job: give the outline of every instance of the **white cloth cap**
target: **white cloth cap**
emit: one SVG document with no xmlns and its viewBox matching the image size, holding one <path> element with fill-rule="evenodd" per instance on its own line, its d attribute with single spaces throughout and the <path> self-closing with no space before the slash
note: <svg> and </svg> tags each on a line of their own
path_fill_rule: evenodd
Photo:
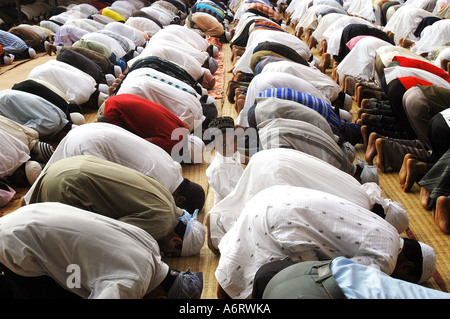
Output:
<svg viewBox="0 0 450 319">
<path fill-rule="evenodd" d="M 36 52 L 33 48 L 29 48 L 28 51 L 30 58 L 34 59 L 36 56 Z"/>
<path fill-rule="evenodd" d="M 186 225 L 186 229 L 183 240 L 181 255 L 184 257 L 197 255 L 200 251 L 204 243 L 206 230 L 202 223 L 197 220 L 198 209 L 196 209 L 192 215 L 184 209 L 183 215 L 179 219 Z"/>
<path fill-rule="evenodd" d="M 41 166 L 38 162 L 34 161 L 28 161 L 25 165 L 25 171 L 27 179 L 30 185 L 33 185 L 36 180 L 42 171 L 42 167 Z"/>
<path fill-rule="evenodd" d="M 14 59 L 14 56 L 8 55 L 10 56 L 5 55 L 4 58 L 4 63 L 5 65 L 9 65 L 13 63 Z"/>
<path fill-rule="evenodd" d="M 72 112 L 74 113 L 70 113 L 70 118 L 73 124 L 77 125 L 81 125 L 86 123 L 85 117 L 80 113 L 76 112 Z"/>
<path fill-rule="evenodd" d="M 190 155 L 191 163 L 202 163 L 203 159 L 203 151 L 205 147 L 205 145 L 203 141 L 198 137 L 192 134 L 188 134 L 190 135 L 187 135 L 187 142 L 188 150 Z"/>
<path fill-rule="evenodd" d="M 213 46 L 213 57 L 215 58 L 219 56 L 219 50 L 217 46 Z"/>
<path fill-rule="evenodd" d="M 421 242 L 419 242 L 422 251 L 423 263 L 422 275 L 418 283 L 419 284 L 420 284 L 426 281 L 431 278 L 434 274 L 436 270 L 436 256 L 433 248 L 426 244 Z"/>
</svg>

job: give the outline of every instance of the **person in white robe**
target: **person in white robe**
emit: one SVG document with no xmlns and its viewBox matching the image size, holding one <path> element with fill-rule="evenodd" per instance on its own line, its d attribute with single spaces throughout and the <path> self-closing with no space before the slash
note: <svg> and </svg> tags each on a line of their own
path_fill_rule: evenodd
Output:
<svg viewBox="0 0 450 319">
<path fill-rule="evenodd" d="M 253 51 L 258 44 L 267 41 L 277 42 L 288 46 L 297 52 L 301 57 L 307 61 L 309 61 L 312 55 L 310 50 L 308 46 L 300 39 L 294 35 L 287 32 L 276 31 L 272 30 L 256 30 L 250 34 L 247 44 L 246 49 L 244 53 L 235 64 L 233 71 L 235 75 L 239 71 L 246 73 L 253 73 L 250 67 L 250 63 L 253 53 Z"/>
<path fill-rule="evenodd" d="M 83 155 L 92 155 L 131 168 L 155 179 L 166 187 L 173 195 L 183 181 L 182 170 L 181 165 L 173 160 L 168 153 L 159 147 L 132 133 L 116 125 L 101 122 L 82 125 L 71 131 L 61 140 L 52 156 L 43 169 L 43 173 L 52 164 L 62 159 L 74 156 Z M 25 204 L 28 203 L 35 186 L 32 186 L 24 197 Z"/>
<path fill-rule="evenodd" d="M 423 9 L 410 6 L 400 6 L 395 12 L 386 24 L 383 29 L 384 32 L 392 32 L 394 35 L 394 39 L 393 39 L 396 44 L 399 44 L 399 40 L 403 38 L 415 42 L 419 39 L 414 35 L 414 33 L 420 23 L 425 17 L 430 17 L 434 15 L 432 13 Z"/>
<path fill-rule="evenodd" d="M 223 239 L 219 245 L 221 255 L 215 275 L 221 288 L 232 298 L 240 299 L 247 298 L 252 292 L 254 278 L 257 271 L 262 265 L 275 260 L 310 261 L 331 259 L 341 256 L 348 258 L 359 264 L 373 267 L 389 275 L 417 283 L 430 279 L 436 270 L 436 258 L 433 248 L 423 243 L 418 243 L 416 250 L 411 250 L 405 243 L 407 239 L 403 239 L 394 227 L 372 212 L 352 202 L 327 192 L 313 189 L 286 185 L 276 185 L 260 192 L 247 202 L 240 217 Z M 423 256 L 412 268 L 420 269 L 418 278 L 401 272 L 401 268 L 412 259 L 406 260 L 400 257 L 404 251 L 411 251 L 414 255 Z"/>
<path fill-rule="evenodd" d="M 278 149 L 262 150 L 252 156 L 242 176 L 233 191 L 220 202 L 212 207 L 207 216 L 208 236 L 208 246 L 214 253 L 218 253 L 217 249 L 224 235 L 229 231 L 241 214 L 244 206 L 250 199 L 260 191 L 273 185 L 287 185 L 312 188 L 327 192 L 348 200 L 363 208 L 370 210 L 377 204 L 382 206 L 385 218 L 400 231 L 404 230 L 409 226 L 408 216 L 402 205 L 389 199 L 383 198 L 381 194 L 381 188 L 375 183 L 366 183 L 362 185 L 352 176 L 333 166 L 313 156 L 293 149 L 277 148 Z"/>
<path fill-rule="evenodd" d="M 116 94 L 134 94 L 159 104 L 168 109 L 182 120 L 190 131 L 201 124 L 205 118 L 200 100 L 201 96 L 191 87 L 182 81 L 151 68 L 140 68 L 128 73 Z"/>
<path fill-rule="evenodd" d="M 172 271 L 162 259 L 157 241 L 145 231 L 133 225 L 64 204 L 53 202 L 28 205 L 0 218 L 0 261 L 7 280 L 12 285 L 14 298 L 73 298 L 77 296 L 84 299 L 138 299 L 164 296 L 170 298 L 200 298 L 203 287 L 202 273 Z M 50 284 L 40 285 L 43 281 L 41 276 L 47 276 L 47 280 L 51 279 Z M 173 284 L 166 285 L 167 280 L 174 280 Z M 22 283 L 22 287 L 13 285 L 18 281 Z M 2 276 L 3 286 L 5 281 Z"/>
<path fill-rule="evenodd" d="M 329 25 L 327 29 L 323 34 L 323 38 L 327 41 L 327 48 L 326 52 L 332 55 L 338 55 L 339 53 L 340 43 L 342 36 L 343 31 L 346 26 L 352 24 L 365 24 L 372 27 L 373 25 L 372 23 L 362 18 L 351 16 L 343 16 L 334 22 Z"/>
<path fill-rule="evenodd" d="M 442 46 L 446 46 L 450 45 L 450 19 L 443 19 L 436 22 L 429 26 L 425 27 L 421 33 L 419 40 L 411 47 L 411 51 L 420 55 L 425 54 L 429 54 L 434 50 Z"/>
<path fill-rule="evenodd" d="M 391 45 L 387 42 L 372 36 L 366 36 L 361 38 L 341 62 L 337 65 L 336 71 L 338 74 L 339 83 L 342 82 L 344 75 L 348 75 L 358 77 L 362 80 L 369 81 L 374 79 L 376 56 L 376 50 L 381 47 Z"/>
<path fill-rule="evenodd" d="M 120 22 L 114 22 L 107 24 L 104 28 L 104 30 L 109 30 L 121 35 L 132 41 L 136 47 L 144 47 L 149 37 L 147 34 L 135 28 Z"/>
<path fill-rule="evenodd" d="M 374 11 L 374 6 L 372 2 L 372 0 L 361 0 L 357 1 L 351 1 L 348 7 L 346 8 L 348 13 L 354 16 L 357 16 L 365 19 L 368 21 L 372 22 L 376 22 L 377 20 Z"/>
<path fill-rule="evenodd" d="M 88 102 L 91 97 L 97 89 L 97 84 L 94 78 L 81 70 L 67 63 L 56 60 L 50 60 L 33 68 L 28 75 L 26 79 L 34 79 L 46 81 L 54 86 L 64 93 L 71 104 L 81 105 Z"/>
<path fill-rule="evenodd" d="M 155 34 L 162 29 L 158 24 L 150 19 L 144 17 L 140 17 L 136 16 L 137 17 L 131 17 L 126 20 L 125 25 L 136 28 L 137 29 L 145 33 L 150 37 L 151 37 Z"/>
</svg>

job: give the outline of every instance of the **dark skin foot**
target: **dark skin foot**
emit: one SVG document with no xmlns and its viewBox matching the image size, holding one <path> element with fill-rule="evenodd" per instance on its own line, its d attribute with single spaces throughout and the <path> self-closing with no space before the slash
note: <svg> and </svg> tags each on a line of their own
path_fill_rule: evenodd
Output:
<svg viewBox="0 0 450 319">
<path fill-rule="evenodd" d="M 399 180 L 401 188 L 404 189 L 404 186 L 406 182 L 407 170 L 407 165 L 406 165 L 409 158 L 412 158 L 412 154 L 409 154 L 409 153 L 405 155 L 402 166 L 399 172 Z"/>
<path fill-rule="evenodd" d="M 377 166 L 383 173 L 385 172 L 384 161 L 384 138 L 379 138 L 375 140 L 375 145 L 378 156 L 377 161 Z"/>
<path fill-rule="evenodd" d="M 405 182 L 402 188 L 405 192 L 409 192 L 413 185 L 418 181 L 425 175 L 427 171 L 427 168 L 426 164 L 420 161 L 413 158 L 409 158 L 406 162 L 406 173 Z"/>
<path fill-rule="evenodd" d="M 370 165 L 373 165 L 373 160 L 374 158 L 377 154 L 377 152 L 375 144 L 377 139 L 381 137 L 378 133 L 374 132 L 372 132 L 369 136 L 369 137 L 366 150 L 365 155 L 366 162 Z"/>
<path fill-rule="evenodd" d="M 441 196 L 437 198 L 436 203 L 436 207 L 433 214 L 436 223 L 442 231 L 446 233 L 450 233 L 450 198 L 446 196 Z"/>
<path fill-rule="evenodd" d="M 430 192 L 426 189 L 427 188 L 421 187 L 420 191 L 420 195 L 419 196 L 420 202 L 422 206 L 423 207 L 427 210 L 429 210 L 428 205 L 430 196 Z"/>
</svg>

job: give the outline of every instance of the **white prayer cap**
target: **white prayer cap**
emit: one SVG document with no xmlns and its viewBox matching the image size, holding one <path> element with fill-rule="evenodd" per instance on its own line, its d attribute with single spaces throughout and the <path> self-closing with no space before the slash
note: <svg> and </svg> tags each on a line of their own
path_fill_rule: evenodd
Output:
<svg viewBox="0 0 450 319">
<path fill-rule="evenodd" d="M 107 94 L 108 92 L 109 86 L 106 84 L 102 83 L 98 85 L 98 91 L 101 93 Z"/>
<path fill-rule="evenodd" d="M 120 66 L 116 65 L 114 65 L 114 73 L 116 77 L 119 77 L 122 73 L 122 68 L 121 70 Z"/>
<path fill-rule="evenodd" d="M 81 125 L 86 123 L 85 117 L 80 113 L 76 112 L 72 112 L 74 113 L 70 113 L 70 118 L 73 124 L 77 125 Z"/>
<path fill-rule="evenodd" d="M 30 185 L 33 185 L 36 180 L 42 171 L 42 167 L 41 166 L 38 162 L 34 161 L 28 161 L 25 165 L 25 171 L 27 179 Z"/>
<path fill-rule="evenodd" d="M 345 94 L 344 103 L 344 108 L 346 111 L 350 111 L 352 109 L 353 101 L 351 96 L 347 94 Z"/>
<path fill-rule="evenodd" d="M 216 57 L 214 58 L 218 57 L 219 53 L 219 50 L 217 46 L 213 46 L 212 49 L 213 49 L 212 53 L 213 51 L 213 57 Z"/>
<path fill-rule="evenodd" d="M 110 74 L 105 74 L 105 79 L 108 86 L 112 86 L 113 85 L 115 80 L 116 80 L 116 77 L 114 75 Z"/>
<path fill-rule="evenodd" d="M 13 55 L 9 55 L 9 56 L 5 54 L 4 59 L 4 63 L 5 65 L 9 65 L 13 63 L 14 59 L 14 56 Z"/>
<path fill-rule="evenodd" d="M 231 33 L 228 31 L 225 32 L 225 37 L 228 42 L 231 40 Z"/>
<path fill-rule="evenodd" d="M 186 225 L 186 229 L 183 240 L 181 255 L 184 257 L 197 255 L 200 251 L 204 244 L 206 230 L 202 223 L 197 220 L 198 209 L 196 209 L 192 215 L 184 209 L 183 215 L 179 219 Z"/>
<path fill-rule="evenodd" d="M 434 274 L 436 270 L 436 256 L 433 248 L 426 244 L 421 242 L 418 242 L 421 248 L 423 260 L 422 271 L 422 275 L 418 283 L 419 284 L 420 284 L 426 281 L 431 278 Z"/>
<path fill-rule="evenodd" d="M 105 101 L 106 101 L 109 96 L 109 95 L 102 92 L 99 92 L 98 101 L 98 106 L 101 107 Z"/>
<path fill-rule="evenodd" d="M 187 135 L 187 144 L 188 150 L 190 155 L 191 163 L 201 163 L 203 160 L 203 151 L 205 147 L 205 145 L 201 138 L 198 137 L 192 134 L 188 134 L 190 135 Z"/>
<path fill-rule="evenodd" d="M 36 56 L 36 52 L 33 48 L 29 48 L 28 51 L 30 58 L 34 59 Z"/>
<path fill-rule="evenodd" d="M 1 182 L 0 183 L 0 207 L 4 207 L 5 206 L 9 203 L 16 192 L 8 185 Z"/>
</svg>

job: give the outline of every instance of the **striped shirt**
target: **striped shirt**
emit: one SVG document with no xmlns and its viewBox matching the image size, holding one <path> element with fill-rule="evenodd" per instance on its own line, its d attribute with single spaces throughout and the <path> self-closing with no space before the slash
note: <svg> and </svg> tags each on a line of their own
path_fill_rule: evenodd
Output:
<svg viewBox="0 0 450 319">
<path fill-rule="evenodd" d="M 328 104 L 322 100 L 313 96 L 299 91 L 293 90 L 289 88 L 272 88 L 264 91 L 259 94 L 260 97 L 274 97 L 287 100 L 294 101 L 301 104 L 306 106 L 316 111 L 322 115 L 326 119 L 330 126 L 334 134 L 339 134 L 341 130 L 341 121 L 332 107 Z"/>
</svg>

